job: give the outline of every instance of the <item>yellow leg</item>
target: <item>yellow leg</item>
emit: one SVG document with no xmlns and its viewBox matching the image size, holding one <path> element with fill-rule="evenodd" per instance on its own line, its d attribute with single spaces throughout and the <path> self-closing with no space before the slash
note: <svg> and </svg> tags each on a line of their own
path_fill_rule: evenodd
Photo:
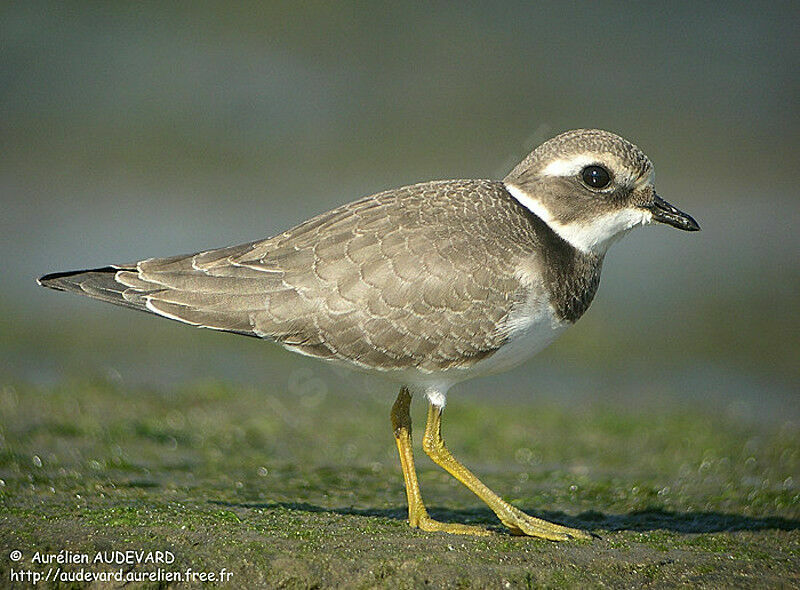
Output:
<svg viewBox="0 0 800 590">
<path fill-rule="evenodd" d="M 422 500 L 414 464 L 412 446 L 410 408 L 411 395 L 406 387 L 402 387 L 391 411 L 391 418 L 401 463 L 405 483 L 409 513 L 409 523 L 411 527 L 419 528 L 425 531 L 440 531 L 459 534 L 490 535 L 489 531 L 480 527 L 456 523 L 443 523 L 429 517 Z"/>
<path fill-rule="evenodd" d="M 441 419 L 442 409 L 431 404 L 428 411 L 428 418 L 423 441 L 423 448 L 433 461 L 446 470 L 474 493 L 492 509 L 504 525 L 508 527 L 513 534 L 530 536 L 557 541 L 574 538 L 581 539 L 591 539 L 591 535 L 583 531 L 566 527 L 533 517 L 516 508 L 504 501 L 455 458 L 446 447 L 441 435 Z"/>
</svg>

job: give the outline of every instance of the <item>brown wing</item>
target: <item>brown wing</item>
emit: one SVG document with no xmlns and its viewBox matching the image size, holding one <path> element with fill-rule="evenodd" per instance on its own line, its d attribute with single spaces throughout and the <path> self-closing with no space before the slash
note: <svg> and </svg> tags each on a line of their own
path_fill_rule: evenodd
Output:
<svg viewBox="0 0 800 590">
<path fill-rule="evenodd" d="M 521 256 L 531 251 L 530 232 L 523 214 L 507 204 L 510 197 L 500 184 L 487 181 L 444 181 L 411 186 L 371 196 L 325 213 L 279 235 L 263 241 L 185 256 L 147 260 L 140 263 L 43 277 L 42 284 L 149 311 L 190 324 L 273 339 L 290 348 L 312 356 L 343 359 L 367 367 L 437 369 L 468 365 L 493 353 L 505 341 L 504 321 L 511 307 L 524 293 L 514 274 Z"/>
</svg>

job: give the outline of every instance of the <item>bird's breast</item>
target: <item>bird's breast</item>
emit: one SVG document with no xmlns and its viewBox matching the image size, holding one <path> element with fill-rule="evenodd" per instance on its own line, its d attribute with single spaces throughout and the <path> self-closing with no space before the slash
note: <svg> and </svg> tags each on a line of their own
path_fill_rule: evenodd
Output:
<svg viewBox="0 0 800 590">
<path fill-rule="evenodd" d="M 465 378 L 498 373 L 511 369 L 540 352 L 558 338 L 571 323 L 561 318 L 551 303 L 547 294 L 540 289 L 530 289 L 523 299 L 512 308 L 505 321 L 504 329 L 506 336 L 504 344 L 492 355 L 463 370 L 469 373 Z"/>
</svg>

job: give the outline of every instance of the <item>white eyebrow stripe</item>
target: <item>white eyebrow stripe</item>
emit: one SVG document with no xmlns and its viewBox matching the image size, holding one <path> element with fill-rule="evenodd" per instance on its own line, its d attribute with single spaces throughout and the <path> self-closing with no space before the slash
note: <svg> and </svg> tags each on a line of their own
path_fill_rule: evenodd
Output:
<svg viewBox="0 0 800 590">
<path fill-rule="evenodd" d="M 597 155 L 587 154 L 582 154 L 569 159 L 557 159 L 548 164 L 540 173 L 545 176 L 555 176 L 568 177 L 577 175 L 579 171 L 588 165 L 600 163 L 600 159 Z"/>
</svg>

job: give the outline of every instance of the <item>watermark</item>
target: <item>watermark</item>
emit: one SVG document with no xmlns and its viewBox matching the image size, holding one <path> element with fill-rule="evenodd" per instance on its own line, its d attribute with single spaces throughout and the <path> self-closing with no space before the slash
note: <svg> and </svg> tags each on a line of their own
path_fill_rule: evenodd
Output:
<svg viewBox="0 0 800 590">
<path fill-rule="evenodd" d="M 293 397 L 287 402 L 286 396 L 264 393 L 263 398 L 274 414 L 280 418 L 292 429 L 300 430 L 303 425 L 303 410 L 315 409 L 326 400 L 330 393 L 329 381 L 335 383 L 337 387 L 356 392 L 358 396 L 382 403 L 393 399 L 387 392 L 393 390 L 391 386 L 387 389 L 378 377 L 338 364 L 319 364 L 314 367 L 301 367 L 293 369 L 288 375 L 284 391 L 289 393 Z"/>
<path fill-rule="evenodd" d="M 223 583 L 232 581 L 233 573 L 224 568 L 217 570 L 197 570 L 176 565 L 175 555 L 170 551 L 148 551 L 131 549 L 84 552 L 65 550 L 54 552 L 34 551 L 26 555 L 20 550 L 16 549 L 9 552 L 8 557 L 12 564 L 7 582 L 14 583 L 38 584 L 103 583 L 126 584 L 131 583 Z"/>
<path fill-rule="evenodd" d="M 551 125 L 547 123 L 541 123 L 525 139 L 520 145 L 520 151 L 510 155 L 496 171 L 495 177 L 502 178 L 507 174 L 525 157 L 535 148 L 553 135 L 553 129 Z"/>
</svg>

